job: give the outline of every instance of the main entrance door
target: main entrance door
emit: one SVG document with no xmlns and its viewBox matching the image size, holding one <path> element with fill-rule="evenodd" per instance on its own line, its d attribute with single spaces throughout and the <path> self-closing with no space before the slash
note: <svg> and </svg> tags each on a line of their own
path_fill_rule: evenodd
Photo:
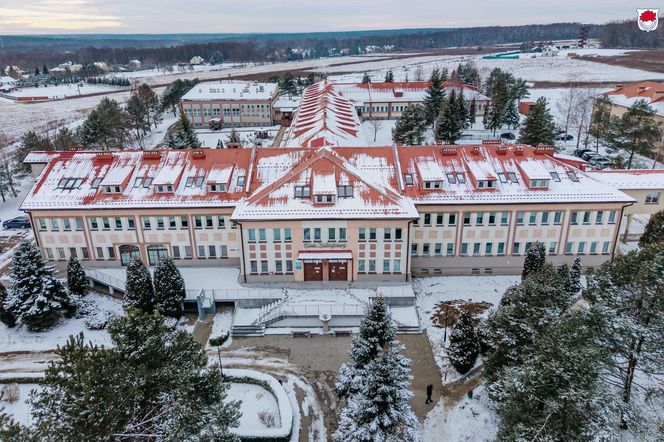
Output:
<svg viewBox="0 0 664 442">
<path fill-rule="evenodd" d="M 329 281 L 347 281 L 348 269 L 348 264 L 346 260 L 340 261 L 334 260 L 330 260 L 328 265 L 329 277 Z"/>
<path fill-rule="evenodd" d="M 322 261 L 304 261 L 304 281 L 323 281 Z"/>
</svg>

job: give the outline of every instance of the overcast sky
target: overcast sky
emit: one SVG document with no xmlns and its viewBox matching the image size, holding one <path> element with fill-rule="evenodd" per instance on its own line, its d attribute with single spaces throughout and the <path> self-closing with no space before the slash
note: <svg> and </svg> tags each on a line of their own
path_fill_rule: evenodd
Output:
<svg viewBox="0 0 664 442">
<path fill-rule="evenodd" d="M 437 27 L 461 27 L 578 21 L 590 23 L 602 23 L 617 19 L 636 18 L 636 7 L 664 7 L 664 0 L 645 0 L 636 2 L 628 0 L 559 0 L 555 1 L 495 0 L 332 0 L 326 1 L 304 0 L 9 0 L 0 0 L 0 34 L 69 33 L 202 33 L 293 32 Z"/>
</svg>

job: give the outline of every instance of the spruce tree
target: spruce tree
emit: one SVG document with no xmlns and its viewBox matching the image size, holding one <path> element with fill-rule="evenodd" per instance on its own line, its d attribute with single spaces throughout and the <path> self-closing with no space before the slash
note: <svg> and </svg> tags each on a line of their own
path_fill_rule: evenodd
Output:
<svg viewBox="0 0 664 442">
<path fill-rule="evenodd" d="M 371 83 L 371 79 L 367 72 L 364 72 L 362 79 L 362 83 L 366 84 Z"/>
<path fill-rule="evenodd" d="M 546 261 L 546 252 L 544 244 L 538 241 L 534 241 L 530 246 L 526 254 L 526 255 L 522 272 L 522 279 L 525 279 L 529 274 L 537 272 L 544 265 Z"/>
<path fill-rule="evenodd" d="M 547 101 L 544 97 L 540 97 L 535 104 L 531 108 L 527 116 L 518 141 L 521 143 L 536 146 L 540 144 L 549 145 L 553 145 L 556 134 L 556 129 L 553 117 L 548 108 Z"/>
<path fill-rule="evenodd" d="M 516 100 L 510 100 L 507 105 L 505 111 L 504 117 L 504 121 L 507 125 L 509 130 L 511 126 L 514 130 L 519 126 L 520 122 L 520 116 L 517 105 Z"/>
<path fill-rule="evenodd" d="M 75 295 L 82 296 L 84 295 L 88 287 L 88 279 L 80 263 L 75 256 L 71 256 L 67 268 L 67 286 L 70 292 Z"/>
<path fill-rule="evenodd" d="M 223 56 L 221 52 L 219 51 L 215 51 L 210 57 L 208 62 L 212 65 L 217 65 L 223 63 Z"/>
<path fill-rule="evenodd" d="M 466 373 L 475 365 L 479 352 L 479 345 L 477 333 L 476 333 L 471 314 L 466 310 L 461 310 L 458 318 L 452 330 L 450 337 L 450 344 L 447 352 L 449 357 L 450 362 L 457 371 L 462 374 Z"/>
<path fill-rule="evenodd" d="M 581 280 L 582 272 L 582 266 L 580 257 L 576 257 L 573 262 L 572 266 L 570 270 L 570 293 L 575 296 L 582 288 Z"/>
<path fill-rule="evenodd" d="M 129 125 L 134 130 L 134 136 L 136 140 L 141 140 L 149 129 L 150 127 L 148 120 L 148 112 L 144 105 L 136 94 L 133 94 L 127 102 L 126 107 L 127 116 Z"/>
<path fill-rule="evenodd" d="M 385 75 L 385 79 L 384 82 L 387 83 L 393 83 L 394 81 L 394 77 L 393 72 L 392 70 L 388 70 Z"/>
<path fill-rule="evenodd" d="M 649 244 L 664 243 L 664 211 L 659 211 L 651 216 L 639 241 L 639 246 L 643 248 Z"/>
<path fill-rule="evenodd" d="M 16 319 L 13 314 L 4 307 L 7 297 L 7 290 L 4 285 L 0 282 L 0 322 L 4 323 L 7 327 L 11 328 L 16 325 Z"/>
<path fill-rule="evenodd" d="M 228 135 L 227 140 L 227 144 L 229 143 L 236 144 L 240 146 L 242 146 L 243 142 L 240 133 L 233 127 Z"/>
<path fill-rule="evenodd" d="M 424 140 L 427 127 L 426 112 L 421 106 L 415 105 L 405 107 L 401 116 L 395 124 L 392 136 L 394 142 L 403 145 L 420 145 Z"/>
<path fill-rule="evenodd" d="M 158 314 L 150 315 L 132 309 L 128 315 L 111 321 L 108 328 L 113 344 L 109 349 L 86 344 L 82 334 L 71 338 L 66 345 L 57 350 L 59 357 L 47 368 L 42 386 L 31 399 L 36 440 L 135 440 L 138 433 L 144 440 L 189 441 L 197 440 L 239 442 L 239 437 L 230 434 L 229 428 L 238 426 L 239 402 L 227 399 L 228 384 L 217 367 L 208 365 L 208 358 L 202 345 L 196 342 L 188 332 L 173 330 L 166 326 L 162 317 Z"/>
<path fill-rule="evenodd" d="M 174 131 L 170 132 L 167 138 L 167 145 L 171 148 L 197 148 L 201 147 L 201 143 L 196 134 L 191 120 L 183 113 L 181 113 Z"/>
<path fill-rule="evenodd" d="M 24 240 L 17 248 L 12 259 L 12 267 L 10 276 L 12 284 L 4 304 L 5 309 L 31 331 L 41 331 L 51 328 L 58 320 L 62 310 L 70 306 L 68 294 L 62 283 L 56 278 L 53 267 L 46 265 L 36 244 Z"/>
<path fill-rule="evenodd" d="M 161 259 L 155 268 L 153 278 L 156 303 L 156 307 L 159 312 L 166 316 L 177 318 L 181 317 L 183 313 L 183 303 L 186 296 L 185 283 L 179 271 L 170 257 L 166 257 Z"/>
<path fill-rule="evenodd" d="M 436 119 L 440 111 L 441 106 L 445 97 L 445 93 L 440 75 L 440 71 L 437 69 L 433 69 L 424 99 L 425 119 L 427 125 L 432 125 Z"/>
<path fill-rule="evenodd" d="M 569 266 L 565 263 L 564 263 L 557 267 L 557 273 L 559 277 L 560 277 L 566 292 L 573 296 L 575 293 L 572 292 L 572 284 L 570 274 L 570 270 Z"/>
<path fill-rule="evenodd" d="M 656 113 L 646 100 L 640 99 L 631 105 L 629 109 L 620 117 L 612 117 L 606 136 L 607 146 L 611 153 L 624 151 L 628 154 L 627 169 L 631 168 L 635 154 L 647 156 L 652 156 L 656 144 L 660 139 L 660 128 L 656 118 Z"/>
<path fill-rule="evenodd" d="M 153 312 L 157 306 L 152 280 L 149 270 L 138 257 L 133 257 L 129 263 L 126 270 L 126 274 L 125 293 L 123 303 L 125 309 L 136 308 L 148 313 Z"/>
</svg>

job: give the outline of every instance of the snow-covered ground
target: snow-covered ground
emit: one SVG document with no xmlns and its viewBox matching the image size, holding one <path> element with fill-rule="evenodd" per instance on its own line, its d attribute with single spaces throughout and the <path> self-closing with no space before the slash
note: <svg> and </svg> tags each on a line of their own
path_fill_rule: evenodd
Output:
<svg viewBox="0 0 664 442">
<path fill-rule="evenodd" d="M 110 336 L 106 330 L 89 330 L 85 325 L 85 318 L 73 318 L 69 319 L 63 318 L 53 329 L 43 332 L 30 332 L 23 326 L 18 326 L 14 328 L 9 328 L 0 322 L 0 351 L 4 352 L 23 351 L 39 351 L 52 350 L 65 344 L 70 336 L 84 332 L 85 341 L 98 345 L 112 346 Z M 106 295 L 91 292 L 84 298 L 93 303 L 95 310 L 107 312 L 115 316 L 121 316 L 123 312 L 121 301 Z"/>
<path fill-rule="evenodd" d="M 280 126 L 267 126 L 265 127 L 236 127 L 235 129 L 239 134 L 242 140 L 244 146 L 260 145 L 266 147 L 271 147 L 279 130 Z M 225 128 L 217 131 L 213 131 L 205 129 L 200 129 L 196 130 L 196 134 L 204 147 L 209 147 L 213 148 L 217 147 L 220 139 L 225 146 L 228 141 L 228 137 L 232 129 L 230 128 Z M 268 139 L 260 139 L 255 136 L 258 131 L 267 131 Z"/>
<path fill-rule="evenodd" d="M 445 355 L 443 339 L 445 328 L 434 326 L 432 319 L 432 315 L 435 311 L 436 306 L 442 302 L 458 300 L 477 302 L 488 302 L 495 308 L 499 303 L 506 289 L 520 281 L 520 276 L 450 276 L 415 278 L 413 283 L 413 287 L 417 297 L 417 306 L 422 325 L 427 331 L 436 363 L 441 371 L 441 376 L 446 383 L 452 382 L 460 376 L 449 363 Z M 452 330 L 448 327 L 447 334 L 447 344 Z M 486 310 L 483 317 L 487 316 L 490 310 Z"/>
<path fill-rule="evenodd" d="M 280 427 L 281 425 L 278 404 L 276 399 L 273 394 L 263 387 L 259 385 L 239 383 L 231 383 L 228 392 L 229 399 L 242 401 L 240 408 L 241 413 L 239 430 L 245 428 L 249 429 L 268 428 L 259 418 L 259 413 L 264 412 L 273 416 L 275 421 L 274 427 Z"/>
<path fill-rule="evenodd" d="M 230 333 L 233 323 L 233 311 L 231 307 L 216 313 L 213 319 L 213 323 L 212 328 L 210 335 L 211 338 L 219 337 L 223 334 L 228 334 L 228 338 L 222 347 L 229 347 L 232 343 L 232 337 Z M 207 348 L 212 348 L 208 341 Z"/>
<path fill-rule="evenodd" d="M 19 399 L 15 402 L 11 403 L 4 401 L 0 401 L 0 408 L 5 408 L 4 412 L 15 419 L 20 424 L 25 425 L 29 425 L 33 422 L 30 414 L 31 408 L 28 402 L 32 390 L 36 390 L 40 388 L 39 384 L 19 384 L 20 394 Z"/>
<path fill-rule="evenodd" d="M 46 97 L 51 100 L 56 99 L 60 99 L 68 97 L 98 93 L 116 92 L 129 88 L 124 88 L 116 86 L 104 85 L 93 85 L 84 83 L 72 84 L 50 85 L 45 87 L 39 87 L 21 88 L 6 94 L 15 97 Z"/>
<path fill-rule="evenodd" d="M 17 196 L 13 197 L 10 190 L 4 194 L 7 201 L 3 202 L 0 199 L 0 221 L 5 221 L 25 214 L 18 209 L 34 183 L 33 175 L 28 175 L 17 181 L 15 185 L 17 192 Z M 2 229 L 0 232 L 0 236 L 7 236 L 15 234 L 16 230 L 6 230 Z"/>
</svg>

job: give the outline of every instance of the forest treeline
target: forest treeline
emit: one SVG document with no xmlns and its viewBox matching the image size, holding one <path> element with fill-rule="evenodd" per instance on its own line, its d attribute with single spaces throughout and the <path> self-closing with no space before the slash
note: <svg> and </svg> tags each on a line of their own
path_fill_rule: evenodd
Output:
<svg viewBox="0 0 664 442">
<path fill-rule="evenodd" d="M 25 36 L 2 37 L 3 43 L 0 47 L 0 66 L 18 65 L 27 69 L 46 65 L 50 67 L 68 61 L 85 65 L 97 61 L 103 61 L 112 65 L 122 65 L 133 59 L 141 60 L 144 64 L 159 65 L 187 62 L 196 55 L 207 59 L 216 52 L 223 54 L 223 60 L 238 62 L 257 61 L 283 61 L 304 58 L 315 58 L 333 55 L 344 49 L 344 53 L 352 55 L 360 53 L 367 46 L 389 47 L 395 51 L 416 50 L 420 51 L 448 47 L 475 47 L 509 43 L 536 42 L 565 39 L 578 39 L 581 23 L 556 23 L 543 25 L 498 26 L 450 29 L 428 29 L 358 32 L 291 34 L 252 34 L 231 36 L 219 34 L 183 36 L 163 35 L 145 36 L 141 39 L 104 37 L 100 36 L 77 36 L 77 43 L 73 43 L 69 37 Z M 648 33 L 639 30 L 634 19 L 600 25 L 587 25 L 590 38 L 600 38 L 606 47 L 664 47 L 664 28 Z"/>
</svg>

